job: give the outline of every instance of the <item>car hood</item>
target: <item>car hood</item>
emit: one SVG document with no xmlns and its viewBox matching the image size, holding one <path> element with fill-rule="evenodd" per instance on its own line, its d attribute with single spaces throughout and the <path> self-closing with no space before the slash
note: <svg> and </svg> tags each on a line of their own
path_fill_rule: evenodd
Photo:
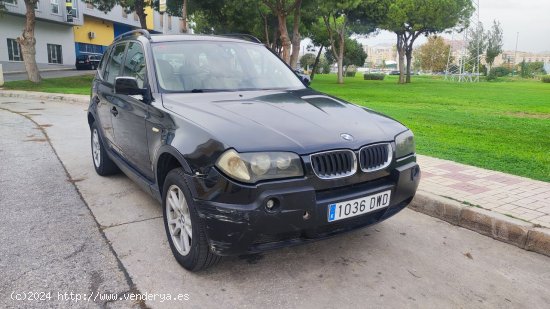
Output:
<svg viewBox="0 0 550 309">
<path fill-rule="evenodd" d="M 392 141 L 396 135 L 406 129 L 402 124 L 388 117 L 358 106 L 309 89 L 290 91 L 254 91 L 232 92 L 163 94 L 162 98 L 164 107 L 187 121 L 191 122 L 207 131 L 213 138 L 225 144 L 227 148 L 235 148 L 238 152 L 261 151 L 292 151 L 299 154 L 306 154 L 326 150 L 342 148 L 357 149 L 366 144 L 384 141 Z M 352 140 L 343 139 L 342 134 L 352 135 Z"/>
</svg>

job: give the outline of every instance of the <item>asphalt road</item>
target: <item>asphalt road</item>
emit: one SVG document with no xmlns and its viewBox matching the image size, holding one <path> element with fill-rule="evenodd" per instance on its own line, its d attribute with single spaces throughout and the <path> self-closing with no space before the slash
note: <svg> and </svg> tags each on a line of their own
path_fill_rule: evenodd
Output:
<svg viewBox="0 0 550 309">
<path fill-rule="evenodd" d="M 0 109 L 0 249 L 0 308 L 57 307 L 98 307 L 102 306 L 111 307 L 113 303 L 98 301 L 90 303 L 69 297 L 71 292 L 80 294 L 101 293 L 114 293 L 121 294 L 131 290 L 131 283 L 105 238 L 99 231 L 95 219 L 77 192 L 41 130 L 34 123 L 22 116 Z M 131 306 L 131 301 L 124 304 Z"/>
<path fill-rule="evenodd" d="M 146 305 L 155 308 L 208 307 L 241 307 L 366 308 L 404 307 L 419 308 L 547 308 L 550 303 L 550 258 L 502 243 L 476 233 L 418 213 L 407 209 L 389 220 L 378 225 L 323 241 L 253 256 L 227 258 L 214 268 L 200 273 L 190 273 L 181 268 L 173 258 L 168 247 L 162 223 L 160 206 L 123 175 L 105 178 L 95 175 L 91 160 L 85 105 L 10 98 L 0 98 L 0 107 L 24 113 L 44 126 L 56 151 L 121 263 L 140 292 L 158 294 L 157 298 L 146 301 Z M 167 295 L 187 294 L 189 300 L 167 301 Z M 10 267 L 25 269 L 29 267 L 12 257 Z M 1 246 L 2 256 L 11 256 L 15 253 Z M 20 229 L 20 223 L 9 223 L 11 231 Z M 100 263 L 88 271 L 104 270 L 104 265 Z M 19 237 L 23 241 L 32 236 L 28 233 Z M 73 225 L 71 214 L 63 219 Z M 40 204 L 35 201 L 28 204 L 35 207 Z M 0 283 L 3 287 L 7 282 L 2 278 Z M 28 173 L 23 177 L 35 177 Z M 0 297 L 4 297 L 4 288 Z"/>
<path fill-rule="evenodd" d="M 73 69 L 75 70 L 70 70 L 48 71 L 44 71 L 40 73 L 42 78 L 53 78 L 66 77 L 86 75 L 90 75 L 95 73 L 95 70 L 79 70 Z M 28 79 L 27 73 L 15 73 L 11 74 L 4 74 L 4 79 L 6 82 L 11 81 L 24 80 Z"/>
</svg>

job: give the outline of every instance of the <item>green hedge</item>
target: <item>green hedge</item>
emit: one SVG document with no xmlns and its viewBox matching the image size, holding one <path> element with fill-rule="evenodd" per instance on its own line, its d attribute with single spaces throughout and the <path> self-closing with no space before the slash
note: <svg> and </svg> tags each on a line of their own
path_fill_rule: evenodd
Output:
<svg viewBox="0 0 550 309">
<path fill-rule="evenodd" d="M 357 72 L 351 71 L 346 71 L 345 74 L 346 77 L 355 77 L 356 73 Z"/>
<path fill-rule="evenodd" d="M 373 74 L 367 73 L 363 75 L 365 81 L 366 80 L 384 80 L 385 76 L 384 74 Z"/>
<path fill-rule="evenodd" d="M 550 83 L 550 75 L 546 76 L 543 76 L 542 79 L 541 79 L 543 83 Z"/>
</svg>

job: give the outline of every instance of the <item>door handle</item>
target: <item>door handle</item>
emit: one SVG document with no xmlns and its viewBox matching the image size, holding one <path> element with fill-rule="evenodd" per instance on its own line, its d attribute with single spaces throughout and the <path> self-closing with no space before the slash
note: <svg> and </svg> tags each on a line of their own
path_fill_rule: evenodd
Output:
<svg viewBox="0 0 550 309">
<path fill-rule="evenodd" d="M 112 115 L 116 117 L 118 114 L 118 109 L 117 111 L 116 107 L 114 107 L 111 109 L 111 113 L 114 114 Z"/>
<path fill-rule="evenodd" d="M 99 104 L 100 102 L 100 100 L 98 96 L 94 96 L 92 99 L 92 102 L 95 104 Z"/>
</svg>

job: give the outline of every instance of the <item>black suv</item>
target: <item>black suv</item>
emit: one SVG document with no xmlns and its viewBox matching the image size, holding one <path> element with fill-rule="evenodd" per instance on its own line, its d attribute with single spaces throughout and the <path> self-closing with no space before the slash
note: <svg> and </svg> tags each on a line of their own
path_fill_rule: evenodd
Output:
<svg viewBox="0 0 550 309">
<path fill-rule="evenodd" d="M 376 223 L 389 218 L 407 206 L 415 194 L 420 179 L 420 169 L 416 162 L 413 133 L 399 122 L 366 108 L 352 104 L 308 88 L 295 72 L 260 42 L 234 37 L 190 35 L 156 35 L 140 30 L 124 34 L 115 40 L 103 57 L 93 83 L 88 119 L 90 128 L 93 163 L 98 175 L 107 175 L 122 171 L 162 203 L 166 233 L 172 252 L 179 263 L 188 270 L 198 270 L 216 263 L 221 256 L 253 253 L 316 240 Z"/>
<path fill-rule="evenodd" d="M 92 55 L 81 55 L 77 56 L 75 64 L 76 69 L 79 70 L 85 69 L 94 70 L 98 67 L 100 60 L 102 56 L 99 53 L 98 55 L 94 54 Z"/>
</svg>

